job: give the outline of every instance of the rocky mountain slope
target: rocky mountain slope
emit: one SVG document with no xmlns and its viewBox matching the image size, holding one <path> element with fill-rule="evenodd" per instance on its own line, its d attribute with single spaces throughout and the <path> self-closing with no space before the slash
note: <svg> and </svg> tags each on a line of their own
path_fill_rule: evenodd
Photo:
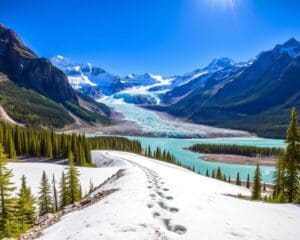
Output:
<svg viewBox="0 0 300 240">
<path fill-rule="evenodd" d="M 105 123 L 109 123 L 109 110 L 103 105 L 97 103 L 92 99 L 88 99 L 89 104 L 85 104 L 87 100 L 83 100 L 70 85 L 66 76 L 62 71 L 54 66 L 48 59 L 39 57 L 30 49 L 24 44 L 14 31 L 1 25 L 0 26 L 0 103 L 4 110 L 12 119 L 29 126 L 37 126 L 62 128 L 75 122 L 73 118 L 69 113 L 76 117 L 84 122 L 93 123 L 100 122 Z"/>
<path fill-rule="evenodd" d="M 285 133 L 289 117 L 289 112 L 293 106 L 300 108 L 299 102 L 300 90 L 300 43 L 292 38 L 282 45 L 278 45 L 268 51 L 262 52 L 252 64 L 226 77 L 218 78 L 217 74 L 213 75 L 207 79 L 203 87 L 195 89 L 194 91 L 175 104 L 167 108 L 168 112 L 174 115 L 183 117 L 199 123 L 249 130 L 257 133 L 263 136 L 282 137 Z"/>
</svg>

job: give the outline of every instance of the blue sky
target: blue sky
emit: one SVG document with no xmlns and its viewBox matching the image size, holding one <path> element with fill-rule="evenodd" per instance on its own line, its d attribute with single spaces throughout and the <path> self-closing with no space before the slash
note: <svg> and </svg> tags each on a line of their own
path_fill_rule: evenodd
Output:
<svg viewBox="0 0 300 240">
<path fill-rule="evenodd" d="M 149 72 L 166 75 L 181 74 L 205 65 L 214 58 L 226 56 L 242 61 L 254 56 L 262 50 L 271 48 L 277 43 L 283 42 L 292 36 L 300 40 L 300 5 L 299 0 L 129 0 L 83 0 L 63 1 L 53 0 L 49 1 L 35 0 L 5 0 L 0 2 L 0 22 L 10 28 L 14 29 L 29 46 L 41 56 L 50 57 L 57 54 L 63 55 L 78 61 L 88 61 L 113 73 L 123 75 L 130 73 L 142 73 Z"/>
</svg>

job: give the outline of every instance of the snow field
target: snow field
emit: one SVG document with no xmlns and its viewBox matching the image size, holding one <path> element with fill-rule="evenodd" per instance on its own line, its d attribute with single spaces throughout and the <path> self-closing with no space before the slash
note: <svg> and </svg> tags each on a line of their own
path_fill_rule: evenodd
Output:
<svg viewBox="0 0 300 240">
<path fill-rule="evenodd" d="M 62 239 L 108 239 L 124 239 L 128 240 L 145 239 L 182 239 L 186 240 L 201 239 L 229 240 L 234 239 L 276 239 L 297 240 L 300 233 L 300 211 L 299 206 L 291 204 L 273 204 L 243 200 L 227 196 L 223 194 L 236 194 L 250 195 L 250 191 L 244 188 L 201 176 L 185 169 L 158 161 L 130 153 L 114 151 L 96 151 L 92 154 L 102 160 L 97 162 L 98 166 L 116 165 L 126 169 L 126 174 L 104 188 L 117 188 L 121 189 L 90 207 L 67 215 L 59 222 L 44 231 L 40 239 L 57 239 L 57 235 Z"/>
<path fill-rule="evenodd" d="M 52 184 L 52 177 L 54 173 L 56 181 L 56 188 L 58 189 L 61 176 L 63 171 L 67 172 L 66 171 L 67 166 L 60 165 L 48 163 L 8 163 L 8 168 L 12 169 L 14 176 L 12 180 L 18 188 L 21 184 L 21 179 L 22 175 L 25 175 L 27 181 L 27 185 L 30 186 L 33 194 L 37 195 L 39 191 L 40 182 L 42 175 L 43 171 L 45 171 L 48 177 L 50 183 Z M 101 168 L 102 169 L 96 168 L 82 167 L 78 167 L 80 175 L 79 177 L 82 188 L 83 194 L 87 193 L 89 191 L 90 179 L 95 187 L 100 184 L 119 170 L 119 167 Z"/>
</svg>

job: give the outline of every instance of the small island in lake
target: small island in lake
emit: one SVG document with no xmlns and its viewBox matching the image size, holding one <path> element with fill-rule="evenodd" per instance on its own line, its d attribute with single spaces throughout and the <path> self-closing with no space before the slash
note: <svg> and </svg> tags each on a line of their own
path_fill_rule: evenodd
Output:
<svg viewBox="0 0 300 240">
<path fill-rule="evenodd" d="M 205 161 L 216 162 L 221 163 L 232 164 L 255 165 L 258 163 L 263 166 L 275 166 L 277 158 L 282 151 L 282 148 L 259 147 L 253 146 L 225 145 L 219 144 L 197 144 L 185 149 L 195 152 L 204 154 L 198 157 Z"/>
</svg>

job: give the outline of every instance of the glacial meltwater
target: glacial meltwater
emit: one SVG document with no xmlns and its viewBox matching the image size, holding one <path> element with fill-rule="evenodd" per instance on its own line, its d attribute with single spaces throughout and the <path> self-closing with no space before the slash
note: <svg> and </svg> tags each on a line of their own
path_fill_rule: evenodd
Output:
<svg viewBox="0 0 300 240">
<path fill-rule="evenodd" d="M 227 164 L 223 163 L 218 163 L 201 160 L 201 154 L 193 152 L 183 149 L 198 143 L 219 144 L 229 144 L 244 145 L 262 147 L 285 147 L 285 144 L 283 140 L 274 139 L 256 138 L 255 137 L 249 138 L 225 138 L 203 139 L 187 139 L 165 138 L 134 137 L 129 137 L 127 138 L 139 140 L 144 148 L 150 146 L 152 150 L 158 147 L 170 151 L 176 158 L 180 162 L 184 165 L 191 167 L 194 167 L 196 171 L 200 171 L 204 175 L 208 168 L 209 172 L 210 172 L 220 166 L 222 171 L 228 178 L 229 174 L 232 180 L 234 180 L 238 171 L 242 180 L 246 180 L 248 172 L 251 178 L 254 174 L 255 166 L 251 165 Z M 272 179 L 274 171 L 274 167 L 261 166 L 262 180 L 267 183 L 272 183 Z"/>
<path fill-rule="evenodd" d="M 194 167 L 196 171 L 200 171 L 204 175 L 207 169 L 210 172 L 220 166 L 223 173 L 228 177 L 229 175 L 233 181 L 236 177 L 238 171 L 242 180 L 246 179 L 249 173 L 251 178 L 254 173 L 255 166 L 251 165 L 243 165 L 219 163 L 205 161 L 201 159 L 201 154 L 182 149 L 187 148 L 197 143 L 224 144 L 229 144 L 246 145 L 262 147 L 285 147 L 284 140 L 268 139 L 252 137 L 247 137 L 241 138 L 235 137 L 217 138 L 209 139 L 205 138 L 201 139 L 192 137 L 200 137 L 206 135 L 194 127 L 192 128 L 186 128 L 186 125 L 175 123 L 171 120 L 165 119 L 153 111 L 139 107 L 133 104 L 128 104 L 119 99 L 117 100 L 112 97 L 100 101 L 119 112 L 122 113 L 125 119 L 133 122 L 142 127 L 144 132 L 148 133 L 150 132 L 162 136 L 168 136 L 169 138 L 165 137 L 161 138 L 141 137 L 129 137 L 127 138 L 139 140 L 144 148 L 150 146 L 153 151 L 157 147 L 167 150 L 175 156 L 178 161 L 187 166 Z M 274 171 L 274 167 L 269 167 L 261 166 L 262 174 L 262 180 L 267 183 L 271 183 Z M 220 130 L 219 134 L 227 130 Z M 204 131 L 209 131 L 204 127 Z M 192 139 L 185 139 L 187 138 L 194 138 Z"/>
</svg>

